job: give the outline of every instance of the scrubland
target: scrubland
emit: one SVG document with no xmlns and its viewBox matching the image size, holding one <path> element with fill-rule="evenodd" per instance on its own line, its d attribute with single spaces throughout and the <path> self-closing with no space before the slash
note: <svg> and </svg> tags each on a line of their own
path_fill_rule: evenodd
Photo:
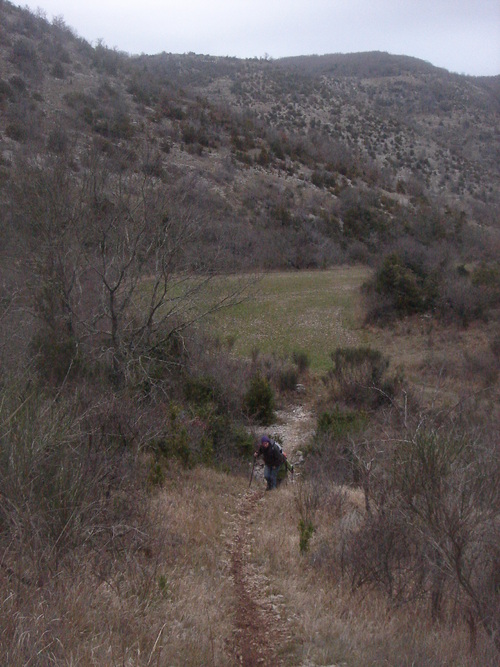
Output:
<svg viewBox="0 0 500 667">
<path fill-rule="evenodd" d="M 10 666 L 295 665 L 302 667 L 384 665 L 497 665 L 499 648 L 500 534 L 499 460 L 500 286 L 498 79 L 455 75 L 417 60 L 377 53 L 270 60 L 167 54 L 135 57 L 82 39 L 62 20 L 1 0 L 0 17 L 0 664 Z M 265 494 L 260 466 L 249 488 L 253 448 L 263 431 L 282 441 L 296 472 L 276 493 Z"/>
<path fill-rule="evenodd" d="M 201 445 L 214 411 L 213 396 L 193 418 L 167 412 L 144 432 L 138 422 L 149 415 L 130 401 L 107 412 L 100 399 L 100 419 L 90 398 L 88 414 L 76 414 L 67 399 L 36 396 L 25 387 L 4 397 L 2 405 L 3 481 L 0 651 L 4 665 L 248 665 L 258 655 L 267 665 L 495 665 L 498 655 L 498 590 L 499 522 L 498 471 L 498 361 L 487 324 L 454 332 L 424 318 L 409 318 L 389 329 L 363 325 L 360 280 L 365 270 L 344 268 L 337 272 L 266 275 L 260 296 L 274 312 L 290 312 L 290 319 L 274 318 L 275 352 L 260 351 L 249 321 L 252 303 L 235 305 L 236 313 L 221 313 L 217 327 L 232 325 L 251 351 L 249 363 L 269 375 L 275 392 L 278 420 L 266 426 L 248 422 L 247 453 L 262 431 L 280 435 L 296 473 L 274 493 L 265 494 L 259 468 L 249 489 L 250 459 L 223 456 L 214 437 L 211 447 Z M 343 329 L 330 328 L 314 367 L 296 368 L 302 389 L 298 392 L 278 382 L 292 360 L 280 346 L 297 317 L 309 318 L 311 307 L 329 325 L 332 313 L 324 304 L 326 291 Z M 210 370 L 235 381 L 234 368 L 219 361 Z M 298 328 L 295 340 L 298 350 L 308 352 L 308 344 Z M 116 421 L 106 426 L 115 443 L 103 437 L 103 414 Z M 237 345 L 218 343 L 234 357 Z M 238 312 L 243 313 L 241 329 L 236 326 Z M 207 366 L 197 369 L 206 382 Z M 231 448 L 229 434 L 221 450 Z M 291 280 L 296 290 L 282 287 Z"/>
</svg>

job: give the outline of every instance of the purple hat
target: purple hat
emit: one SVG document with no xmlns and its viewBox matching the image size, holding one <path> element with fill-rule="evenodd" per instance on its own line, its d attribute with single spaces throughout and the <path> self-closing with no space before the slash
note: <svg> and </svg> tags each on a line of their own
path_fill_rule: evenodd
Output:
<svg viewBox="0 0 500 667">
<path fill-rule="evenodd" d="M 267 442 L 270 443 L 270 441 L 269 437 L 268 437 L 264 435 L 264 436 L 261 437 L 261 443 Z"/>
</svg>

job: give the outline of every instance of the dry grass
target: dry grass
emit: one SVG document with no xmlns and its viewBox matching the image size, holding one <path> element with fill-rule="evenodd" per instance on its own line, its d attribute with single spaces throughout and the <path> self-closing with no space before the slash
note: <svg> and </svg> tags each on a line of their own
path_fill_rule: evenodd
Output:
<svg viewBox="0 0 500 667">
<path fill-rule="evenodd" d="M 113 560 L 99 560 L 99 554 L 61 570 L 60 576 L 29 588 L 10 576 L 0 580 L 1 663 L 15 667 L 23 665 L 137 666 L 234 666 L 235 596 L 229 561 L 238 517 L 236 509 L 248 487 L 248 479 L 206 469 L 188 471 L 171 468 L 163 489 L 149 499 L 148 514 L 149 535 L 140 548 L 129 547 L 115 552 Z M 259 499 L 254 512 L 246 518 L 244 547 L 254 596 L 265 601 L 279 620 L 285 639 L 279 645 L 279 659 L 290 666 L 343 665 L 366 667 L 377 665 L 479 667 L 493 666 L 498 655 L 481 635 L 474 653 L 470 653 L 468 632 L 462 623 L 431 625 L 426 608 L 393 606 L 377 592 L 352 593 L 348 582 L 340 576 L 337 557 L 343 531 L 352 530 L 364 514 L 363 494 L 346 488 L 320 490 L 320 503 L 313 506 L 312 517 L 315 528 L 308 553 L 300 554 L 298 523 L 302 505 L 297 499 L 311 492 L 297 481 Z M 254 491 L 264 482 L 254 480 Z"/>
<path fill-rule="evenodd" d="M 49 582 L 27 587 L 12 576 L 0 579 L 1 602 L 0 607 L 0 663 L 14 667 L 31 664 L 86 665 L 233 665 L 231 654 L 232 620 L 232 591 L 224 545 L 232 516 L 226 508 L 232 508 L 237 487 L 223 474 L 200 469 L 192 472 L 171 470 L 165 488 L 149 502 L 147 522 L 149 533 L 139 549 L 128 543 L 113 554 L 93 554 L 84 561 L 74 563 Z"/>
<path fill-rule="evenodd" d="M 283 649 L 287 665 L 349 665 L 360 667 L 379 665 L 416 665 L 460 667 L 493 666 L 498 658 L 491 643 L 482 637 L 473 654 L 470 650 L 470 639 L 465 624 L 431 626 L 428 610 L 416 606 L 397 608 L 376 592 L 353 593 L 347 581 L 342 579 L 332 556 L 341 540 L 342 531 L 354 526 L 363 512 L 364 502 L 361 492 L 344 489 L 341 512 L 338 503 L 320 505 L 314 516 L 315 531 L 308 554 L 300 555 L 297 504 L 298 484 L 281 489 L 275 494 L 266 494 L 259 518 L 252 526 L 252 560 L 265 577 L 267 594 L 280 600 L 282 621 L 289 624 L 291 640 Z M 269 517 L 280 517 L 270 522 Z"/>
<path fill-rule="evenodd" d="M 491 342 L 494 334 L 493 325 L 489 326 L 482 323 L 476 323 L 467 329 L 458 330 L 455 326 L 448 326 L 422 316 L 416 316 L 395 324 L 390 328 L 367 328 L 365 333 L 368 341 L 371 346 L 384 352 L 391 360 L 391 367 L 403 367 L 405 375 L 414 385 L 416 390 L 421 392 L 424 402 L 430 404 L 439 396 L 439 401 L 453 403 L 460 399 L 463 394 L 481 391 L 488 387 L 498 385 L 498 377 L 499 365 L 491 351 Z"/>
</svg>

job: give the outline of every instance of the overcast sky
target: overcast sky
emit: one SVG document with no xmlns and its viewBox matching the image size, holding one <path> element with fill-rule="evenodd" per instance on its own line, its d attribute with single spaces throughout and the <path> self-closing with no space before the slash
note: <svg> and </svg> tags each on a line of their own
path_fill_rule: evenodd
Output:
<svg viewBox="0 0 500 667">
<path fill-rule="evenodd" d="M 107 46 L 133 54 L 169 52 L 245 57 L 304 55 L 378 50 L 417 57 L 454 72 L 476 75 L 500 75 L 500 0 L 29 0 L 14 3 L 35 10 L 42 8 L 49 20 L 59 16 L 82 37 L 94 44 L 101 37 Z"/>
</svg>

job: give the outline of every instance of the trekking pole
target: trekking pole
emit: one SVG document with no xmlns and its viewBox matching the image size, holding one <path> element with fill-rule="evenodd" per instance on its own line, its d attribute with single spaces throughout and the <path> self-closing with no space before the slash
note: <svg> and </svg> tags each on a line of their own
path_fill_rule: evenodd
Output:
<svg viewBox="0 0 500 667">
<path fill-rule="evenodd" d="M 249 485 L 249 489 L 250 487 L 252 482 L 254 471 L 256 461 L 256 457 L 254 455 L 254 458 L 251 473 Z"/>
</svg>

